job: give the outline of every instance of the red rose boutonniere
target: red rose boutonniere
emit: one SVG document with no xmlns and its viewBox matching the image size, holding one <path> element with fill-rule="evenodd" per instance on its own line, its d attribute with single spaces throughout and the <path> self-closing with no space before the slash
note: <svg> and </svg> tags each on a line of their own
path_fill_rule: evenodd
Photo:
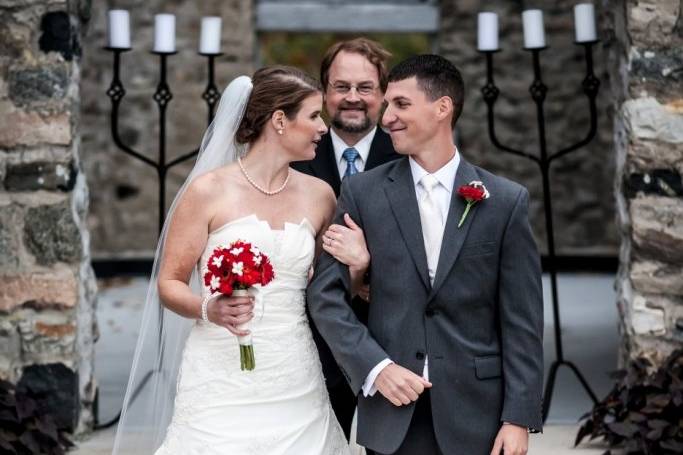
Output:
<svg viewBox="0 0 683 455">
<path fill-rule="evenodd" d="M 467 205 L 457 227 L 460 228 L 473 205 L 478 202 L 489 198 L 490 196 L 489 192 L 481 181 L 473 181 L 466 185 L 462 185 L 458 190 L 458 194 L 465 199 Z"/>
</svg>

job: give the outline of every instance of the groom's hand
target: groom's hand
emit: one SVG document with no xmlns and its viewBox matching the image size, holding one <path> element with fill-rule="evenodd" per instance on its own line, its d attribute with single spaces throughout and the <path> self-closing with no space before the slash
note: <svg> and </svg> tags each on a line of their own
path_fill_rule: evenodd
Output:
<svg viewBox="0 0 683 455">
<path fill-rule="evenodd" d="M 392 363 L 383 368 L 375 380 L 375 384 L 379 392 L 393 404 L 397 406 L 406 405 L 416 401 L 425 388 L 429 388 L 433 385 L 428 381 L 409 370 L 394 363 Z"/>
<path fill-rule="evenodd" d="M 490 455 L 526 455 L 528 448 L 528 432 L 527 428 L 512 424 L 503 424 L 501 427 L 495 440 L 493 448 Z"/>
</svg>

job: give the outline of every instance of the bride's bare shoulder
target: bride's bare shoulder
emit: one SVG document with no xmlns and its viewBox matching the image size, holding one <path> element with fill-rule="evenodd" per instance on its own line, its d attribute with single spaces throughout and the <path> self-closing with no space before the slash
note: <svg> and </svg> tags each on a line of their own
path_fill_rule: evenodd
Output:
<svg viewBox="0 0 683 455">
<path fill-rule="evenodd" d="M 336 197 L 333 190 L 329 184 L 323 180 L 292 169 L 291 171 L 296 179 L 298 188 L 302 191 L 313 196 L 316 200 L 336 201 Z"/>
<path fill-rule="evenodd" d="M 193 195 L 202 197 L 211 195 L 224 194 L 226 189 L 226 186 L 235 181 L 234 176 L 235 178 L 237 168 L 235 164 L 231 162 L 231 164 L 212 170 L 201 175 L 194 179 L 190 184 L 188 188 L 188 192 L 192 192 Z"/>
</svg>

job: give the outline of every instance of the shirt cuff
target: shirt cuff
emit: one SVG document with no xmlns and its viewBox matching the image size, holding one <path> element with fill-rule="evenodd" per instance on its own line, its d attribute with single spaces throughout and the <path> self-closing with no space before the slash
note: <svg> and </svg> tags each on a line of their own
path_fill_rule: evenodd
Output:
<svg viewBox="0 0 683 455">
<path fill-rule="evenodd" d="M 525 427 L 518 425 L 505 421 L 504 422 L 503 420 L 502 425 L 514 425 L 519 426 L 523 428 Z M 531 428 L 526 428 L 528 433 L 537 433 L 538 431 Z"/>
<path fill-rule="evenodd" d="M 379 363 L 371 370 L 362 386 L 362 390 L 364 397 L 373 396 L 377 392 L 377 388 L 374 383 L 377 377 L 382 370 L 388 365 L 393 363 L 395 363 L 388 358 L 386 358 Z"/>
</svg>

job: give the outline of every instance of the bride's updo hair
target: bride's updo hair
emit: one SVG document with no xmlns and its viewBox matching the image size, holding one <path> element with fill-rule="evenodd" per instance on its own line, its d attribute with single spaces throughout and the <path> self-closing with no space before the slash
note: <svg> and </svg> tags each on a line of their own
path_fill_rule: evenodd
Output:
<svg viewBox="0 0 683 455">
<path fill-rule="evenodd" d="M 304 72 L 296 68 L 285 66 L 269 66 L 257 70 L 252 77 L 253 88 L 243 117 L 235 136 L 238 144 L 245 144 L 254 141 L 261 135 L 265 126 L 275 111 L 282 110 L 288 119 L 294 119 L 301 107 L 301 102 L 313 94 L 323 91 L 319 82 Z"/>
</svg>

